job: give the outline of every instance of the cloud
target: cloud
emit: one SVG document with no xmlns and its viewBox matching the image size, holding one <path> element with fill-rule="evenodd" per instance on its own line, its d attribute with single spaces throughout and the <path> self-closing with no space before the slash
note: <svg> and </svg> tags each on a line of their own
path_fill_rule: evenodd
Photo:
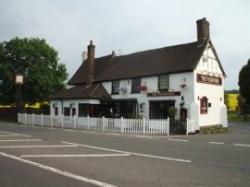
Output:
<svg viewBox="0 0 250 187">
<path fill-rule="evenodd" d="M 22 37 L 36 37 L 45 38 L 49 44 L 58 50 L 61 61 L 66 64 L 70 77 L 74 73 L 81 63 L 81 52 L 86 49 L 90 39 L 95 41 L 97 57 L 108 54 L 113 50 L 120 50 L 123 55 L 141 50 L 150 49 L 176 44 L 188 42 L 196 40 L 196 20 L 203 17 L 207 17 L 210 23 L 212 41 L 214 43 L 228 77 L 226 81 L 226 88 L 229 89 L 237 88 L 237 75 L 242 65 L 246 63 L 249 56 L 249 43 L 250 23 L 248 19 L 250 15 L 249 11 L 250 5 L 248 1 L 241 0 L 237 1 L 200 1 L 196 0 L 184 1 L 178 0 L 174 1 L 162 0 L 107 0 L 103 1 L 97 0 L 76 0 L 72 1 L 64 0 L 57 1 L 45 0 L 0 0 L 0 41 L 9 40 L 15 36 Z"/>
</svg>

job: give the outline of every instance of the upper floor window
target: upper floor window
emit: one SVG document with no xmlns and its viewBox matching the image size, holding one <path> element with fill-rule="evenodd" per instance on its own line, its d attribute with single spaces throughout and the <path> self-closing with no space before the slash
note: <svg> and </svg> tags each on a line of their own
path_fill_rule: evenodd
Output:
<svg viewBox="0 0 250 187">
<path fill-rule="evenodd" d="M 114 81 L 112 81 L 112 94 L 119 94 L 120 81 L 118 80 Z"/>
<path fill-rule="evenodd" d="M 158 78 L 158 83 L 159 91 L 165 91 L 169 89 L 169 75 L 167 74 L 163 75 L 160 75 Z"/>
<path fill-rule="evenodd" d="M 132 86 L 131 93 L 140 93 L 141 78 L 136 78 L 132 79 Z"/>
</svg>

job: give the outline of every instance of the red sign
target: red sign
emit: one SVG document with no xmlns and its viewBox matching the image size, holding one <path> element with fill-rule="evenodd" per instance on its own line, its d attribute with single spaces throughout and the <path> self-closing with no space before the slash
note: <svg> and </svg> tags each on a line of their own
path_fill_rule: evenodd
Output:
<svg viewBox="0 0 250 187">
<path fill-rule="evenodd" d="M 197 74 L 197 82 L 209 84 L 218 85 L 222 85 L 222 79 L 219 77 L 212 76 L 200 74 Z"/>
</svg>

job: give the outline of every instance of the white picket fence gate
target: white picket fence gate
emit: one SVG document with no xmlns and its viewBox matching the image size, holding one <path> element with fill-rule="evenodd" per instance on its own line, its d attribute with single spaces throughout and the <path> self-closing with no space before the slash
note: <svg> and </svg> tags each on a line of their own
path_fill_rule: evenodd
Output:
<svg viewBox="0 0 250 187">
<path fill-rule="evenodd" d="M 106 117 L 99 118 L 89 117 L 61 116 L 44 115 L 42 114 L 38 115 L 34 114 L 18 113 L 18 122 L 25 125 L 33 126 L 48 127 L 55 128 L 78 129 L 101 132 L 119 133 L 126 134 L 131 134 L 154 135 L 169 135 L 169 119 L 156 119 L 158 120 L 150 119 L 136 119 L 114 118 L 104 118 Z"/>
</svg>

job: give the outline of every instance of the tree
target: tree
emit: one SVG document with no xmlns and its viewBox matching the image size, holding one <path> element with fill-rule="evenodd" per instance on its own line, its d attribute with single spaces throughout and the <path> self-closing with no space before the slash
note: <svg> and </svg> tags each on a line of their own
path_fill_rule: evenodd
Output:
<svg viewBox="0 0 250 187">
<path fill-rule="evenodd" d="M 242 67 L 242 68 L 239 74 L 239 84 L 238 82 L 240 89 L 240 93 L 243 98 L 244 98 L 244 102 L 241 103 L 241 107 L 243 114 L 244 112 L 245 117 L 245 119 L 248 112 L 249 112 L 250 100 L 250 59 L 249 59 L 246 65 Z"/>
<path fill-rule="evenodd" d="M 55 49 L 48 45 L 44 39 L 34 38 L 15 38 L 7 42 L 0 43 L 0 80 L 2 80 L 0 86 L 0 104 L 9 104 L 14 103 L 15 99 L 15 84 L 14 82 L 16 73 L 22 73 L 24 76 L 24 83 L 22 87 L 22 93 L 24 102 L 31 103 L 47 100 L 50 95 L 56 92 L 65 88 L 65 84 L 64 82 L 67 78 L 66 68 L 64 64 L 60 64 L 57 52 Z"/>
</svg>

